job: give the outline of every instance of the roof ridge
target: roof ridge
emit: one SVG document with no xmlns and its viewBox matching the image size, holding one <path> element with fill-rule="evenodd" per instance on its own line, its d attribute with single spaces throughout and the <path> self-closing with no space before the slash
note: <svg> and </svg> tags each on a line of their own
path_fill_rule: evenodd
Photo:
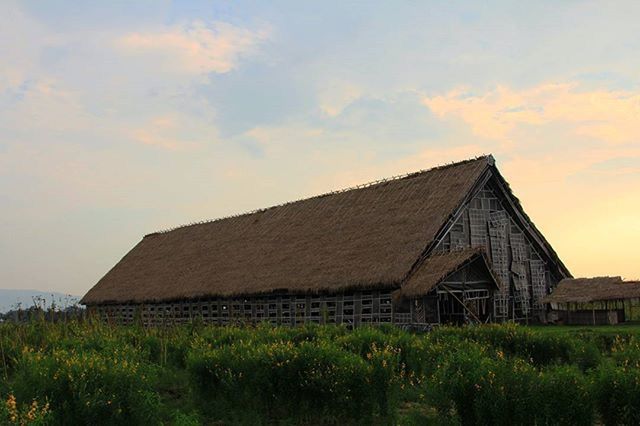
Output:
<svg viewBox="0 0 640 426">
<path fill-rule="evenodd" d="M 480 160 L 484 158 L 491 167 L 495 164 L 495 160 L 492 154 L 485 154 L 468 159 L 442 164 L 426 169 L 421 169 L 417 171 L 396 175 L 371 181 L 353 186 L 331 191 L 308 197 L 282 203 L 263 208 L 260 208 L 245 212 L 204 220 L 183 224 L 159 230 L 145 235 L 145 237 L 161 234 L 165 234 L 176 230 L 193 226 L 212 223 L 234 218 L 246 216 L 267 211 L 273 209 L 286 206 L 300 202 L 316 199 L 374 186 L 409 178 L 416 177 L 425 173 L 457 166 Z"/>
<path fill-rule="evenodd" d="M 601 276 L 583 277 L 571 277 L 565 278 L 560 281 L 564 281 L 593 280 L 600 280 L 604 279 L 622 281 L 626 281 L 619 275 L 599 275 Z"/>
</svg>

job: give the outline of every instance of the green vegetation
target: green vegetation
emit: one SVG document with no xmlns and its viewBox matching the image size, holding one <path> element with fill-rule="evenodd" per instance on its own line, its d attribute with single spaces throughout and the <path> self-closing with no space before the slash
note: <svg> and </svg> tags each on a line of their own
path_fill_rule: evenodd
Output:
<svg viewBox="0 0 640 426">
<path fill-rule="evenodd" d="M 36 321 L 25 324 L 0 324 L 0 424 L 108 424 L 167 424 L 184 425 L 213 424 L 497 424 L 501 425 L 582 424 L 640 424 L 640 329 L 636 327 L 596 328 L 528 327 L 505 325 L 457 328 L 443 327 L 426 334 L 412 334 L 392 327 L 348 329 L 334 326 L 310 326 L 299 328 L 276 328 L 265 325 L 254 328 L 210 327 L 198 323 L 172 328 L 113 327 L 96 322 L 51 323 Z"/>
</svg>

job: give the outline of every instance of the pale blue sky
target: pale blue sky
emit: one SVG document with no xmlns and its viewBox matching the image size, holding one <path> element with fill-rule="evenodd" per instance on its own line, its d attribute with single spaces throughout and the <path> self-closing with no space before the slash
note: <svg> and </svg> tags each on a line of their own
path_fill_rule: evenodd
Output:
<svg viewBox="0 0 640 426">
<path fill-rule="evenodd" d="M 33 288 L 83 294 L 145 234 L 162 228 L 262 207 L 338 188 L 490 152 L 531 215 L 575 275 L 617 274 L 640 278 L 640 255 L 636 249 L 640 228 L 640 2 L 490 2 L 302 2 L 118 1 L 100 2 L 8 0 L 0 6 L 0 288 Z"/>
</svg>

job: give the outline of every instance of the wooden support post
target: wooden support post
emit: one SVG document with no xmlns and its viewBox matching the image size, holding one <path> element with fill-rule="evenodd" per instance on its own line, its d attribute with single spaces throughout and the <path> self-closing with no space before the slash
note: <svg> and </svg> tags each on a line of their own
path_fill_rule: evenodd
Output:
<svg viewBox="0 0 640 426">
<path fill-rule="evenodd" d="M 442 286 L 443 289 L 452 296 L 455 300 L 459 302 L 465 310 L 469 312 L 478 323 L 482 323 L 481 322 L 473 312 L 467 308 L 465 304 L 452 292 L 445 286 Z"/>
</svg>

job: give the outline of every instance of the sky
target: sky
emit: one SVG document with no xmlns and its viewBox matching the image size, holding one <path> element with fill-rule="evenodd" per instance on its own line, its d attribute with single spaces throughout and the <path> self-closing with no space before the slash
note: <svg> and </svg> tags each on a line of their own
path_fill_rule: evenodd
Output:
<svg viewBox="0 0 640 426">
<path fill-rule="evenodd" d="M 619 275 L 632 280 L 640 275 L 640 2 L 538 1 L 375 1 L 367 2 L 233 1 L 1 1 L 0 10 L 0 288 L 36 289 L 82 295 L 147 233 L 187 223 L 251 210 L 391 176 L 490 153 L 530 216 L 575 276 Z"/>
</svg>

